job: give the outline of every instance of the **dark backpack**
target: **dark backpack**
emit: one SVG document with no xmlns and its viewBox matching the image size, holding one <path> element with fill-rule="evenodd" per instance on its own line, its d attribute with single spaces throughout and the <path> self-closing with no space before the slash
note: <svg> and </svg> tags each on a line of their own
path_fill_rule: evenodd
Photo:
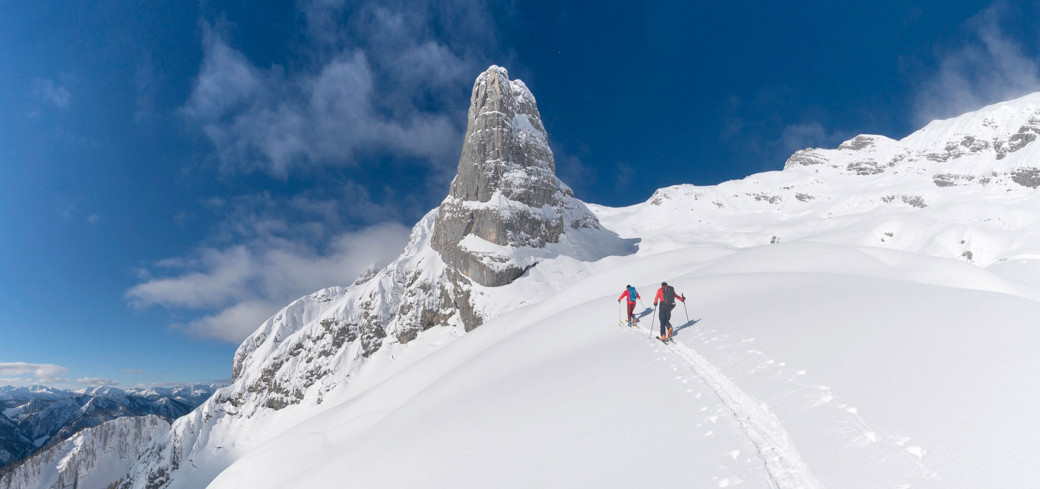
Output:
<svg viewBox="0 0 1040 489">
<path fill-rule="evenodd" d="M 675 305 L 675 289 L 671 286 L 665 286 L 663 289 L 663 301 L 671 305 Z"/>
</svg>

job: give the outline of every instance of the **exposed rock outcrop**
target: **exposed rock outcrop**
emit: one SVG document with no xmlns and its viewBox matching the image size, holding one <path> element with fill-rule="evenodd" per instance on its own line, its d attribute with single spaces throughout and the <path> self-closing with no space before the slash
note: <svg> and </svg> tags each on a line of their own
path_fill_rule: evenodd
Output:
<svg viewBox="0 0 1040 489">
<path fill-rule="evenodd" d="M 885 172 L 889 168 L 895 166 L 909 156 L 909 152 L 896 141 L 883 136 L 873 135 L 860 135 L 842 143 L 836 150 L 814 149 L 807 149 L 798 151 L 791 156 L 785 164 L 785 169 L 816 166 L 827 167 L 855 175 L 872 175 Z M 835 158 L 833 154 L 841 154 L 842 158 Z"/>
<path fill-rule="evenodd" d="M 449 197 L 441 204 L 431 243 L 447 264 L 478 284 L 486 286 L 501 286 L 513 281 L 538 261 L 523 249 L 539 249 L 558 242 L 565 228 L 599 228 L 598 220 L 582 204 L 574 199 L 573 192 L 556 177 L 554 160 L 534 97 L 522 81 L 509 79 L 506 69 L 493 66 L 478 77 L 472 91 L 467 130 L 456 176 L 451 185 Z"/>
</svg>

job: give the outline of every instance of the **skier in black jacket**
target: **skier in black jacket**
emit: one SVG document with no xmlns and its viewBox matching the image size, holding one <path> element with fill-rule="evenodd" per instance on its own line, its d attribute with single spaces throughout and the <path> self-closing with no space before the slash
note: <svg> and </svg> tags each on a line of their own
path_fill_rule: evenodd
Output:
<svg viewBox="0 0 1040 489">
<path fill-rule="evenodd" d="M 676 295 L 674 288 L 668 285 L 667 282 L 662 282 L 661 287 L 657 292 L 653 303 L 656 307 L 660 302 L 659 314 L 661 325 L 661 334 L 660 339 L 664 341 L 672 338 L 673 329 L 670 323 L 671 310 L 675 307 L 675 299 L 685 302 L 685 295 Z"/>
</svg>

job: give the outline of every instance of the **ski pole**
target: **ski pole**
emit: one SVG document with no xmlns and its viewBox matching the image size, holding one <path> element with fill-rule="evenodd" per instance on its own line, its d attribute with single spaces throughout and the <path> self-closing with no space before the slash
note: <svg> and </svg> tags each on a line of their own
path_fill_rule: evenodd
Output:
<svg viewBox="0 0 1040 489">
<path fill-rule="evenodd" d="M 618 304 L 618 314 L 619 326 L 621 326 L 621 302 L 619 299 Z"/>
<path fill-rule="evenodd" d="M 682 298 L 683 297 L 684 312 L 686 315 L 687 319 L 687 323 L 689 323 L 689 318 L 688 313 L 685 302 L 685 297 L 683 294 Z"/>
<path fill-rule="evenodd" d="M 656 318 L 657 303 L 654 306 L 654 312 L 652 317 L 652 321 L 649 329 L 650 337 L 653 337 L 653 327 L 654 321 Z"/>
</svg>

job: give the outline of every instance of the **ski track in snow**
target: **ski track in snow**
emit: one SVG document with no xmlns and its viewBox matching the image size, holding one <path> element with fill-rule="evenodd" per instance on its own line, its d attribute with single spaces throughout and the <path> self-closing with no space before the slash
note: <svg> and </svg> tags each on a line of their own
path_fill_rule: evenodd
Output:
<svg viewBox="0 0 1040 489">
<path fill-rule="evenodd" d="M 731 411 L 740 427 L 747 435 L 762 459 L 771 485 L 777 489 L 824 489 L 824 485 L 812 475 L 778 418 L 763 404 L 745 392 L 703 357 L 694 350 L 673 340 L 663 345 L 678 357 L 713 390 L 725 406 Z"/>
<path fill-rule="evenodd" d="M 769 357 L 762 350 L 750 349 L 738 360 L 742 366 L 741 370 L 753 375 L 759 373 L 770 375 L 777 381 L 790 383 L 804 390 L 802 394 L 808 402 L 803 409 L 810 409 L 828 406 L 838 411 L 844 420 L 839 432 L 847 437 L 848 446 L 864 446 L 874 444 L 879 444 L 890 449 L 895 456 L 903 457 L 917 467 L 923 480 L 940 480 L 939 474 L 923 463 L 928 450 L 918 445 L 910 443 L 911 437 L 904 434 L 892 433 L 875 428 L 860 415 L 857 407 L 838 401 L 828 385 L 805 383 L 799 379 L 808 373 L 804 370 L 796 370 L 793 376 L 783 376 L 783 368 L 787 366 L 786 362 L 778 361 Z M 709 344 L 729 338 L 728 334 L 720 334 L 716 329 L 697 332 L 697 337 Z M 740 346 L 755 342 L 755 338 L 746 338 L 740 341 Z M 892 487 L 909 488 L 912 484 L 901 482 Z M 721 351 L 737 345 L 720 345 L 715 348 Z"/>
</svg>

